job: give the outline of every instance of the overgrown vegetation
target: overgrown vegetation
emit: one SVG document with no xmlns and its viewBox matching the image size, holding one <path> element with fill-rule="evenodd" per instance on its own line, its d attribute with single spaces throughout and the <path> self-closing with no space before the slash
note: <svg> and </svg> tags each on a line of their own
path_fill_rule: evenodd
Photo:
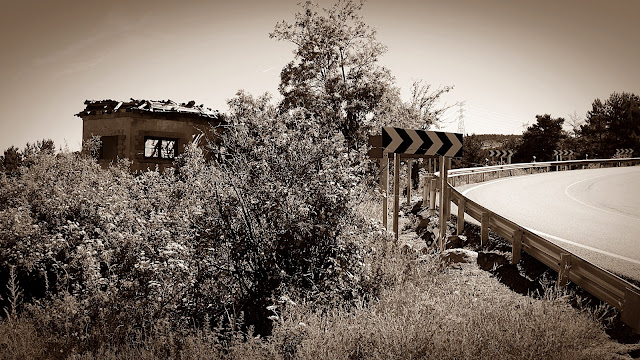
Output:
<svg viewBox="0 0 640 360">
<path fill-rule="evenodd" d="M 219 143 L 189 145 L 170 170 L 131 174 L 126 158 L 103 170 L 90 155 L 98 148 L 93 139 L 82 153 L 56 152 L 50 141 L 4 151 L 0 190 L 0 307 L 5 310 L 0 326 L 0 358 L 150 359 L 163 358 L 273 358 L 277 359 L 338 358 L 602 358 L 624 353 L 629 349 L 609 341 L 593 314 L 569 308 L 562 294 L 551 290 L 544 300 L 515 295 L 485 273 L 466 265 L 456 269 L 442 266 L 437 255 L 402 252 L 372 216 L 380 212 L 364 144 L 366 132 L 393 118 L 403 126 L 427 128 L 442 113 L 434 104 L 449 88 L 435 90 L 417 81 L 410 103 L 401 102 L 388 71 L 374 62 L 384 50 L 359 14 L 363 4 L 344 0 L 323 13 L 310 3 L 304 3 L 294 25 L 280 23 L 271 36 L 299 44 L 294 61 L 282 71 L 282 103 L 272 104 L 268 95 L 255 97 L 240 90 L 229 102 L 228 124 Z M 316 60 L 327 58 L 326 66 Z"/>
<path fill-rule="evenodd" d="M 0 178 L 0 258 L 5 316 L 0 325 L 0 357 L 5 358 L 372 358 L 424 358 L 523 357 L 600 358 L 628 352 L 629 348 L 608 340 L 594 314 L 573 310 L 561 293 L 549 292 L 545 300 L 517 295 L 474 267 L 444 268 L 436 256 L 403 253 L 369 216 L 377 201 L 363 180 L 367 162 L 338 137 L 322 138 L 314 126 L 295 114 L 272 117 L 276 110 L 267 103 L 245 94 L 236 105 L 246 110 L 231 120 L 235 125 L 221 146 L 210 147 L 218 156 L 206 162 L 199 147 L 192 146 L 179 158 L 175 170 L 130 174 L 124 161 L 103 171 L 92 158 L 70 153 L 34 152 L 15 175 Z"/>
</svg>

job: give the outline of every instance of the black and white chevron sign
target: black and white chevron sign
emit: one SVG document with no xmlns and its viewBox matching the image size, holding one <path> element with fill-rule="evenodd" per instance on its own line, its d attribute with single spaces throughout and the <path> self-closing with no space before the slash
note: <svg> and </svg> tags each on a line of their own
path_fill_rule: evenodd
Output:
<svg viewBox="0 0 640 360">
<path fill-rule="evenodd" d="M 553 152 L 553 156 L 573 156 L 574 152 L 575 151 L 569 150 L 554 150 Z"/>
<path fill-rule="evenodd" d="M 418 130 L 389 127 L 383 127 L 382 132 L 382 146 L 385 152 L 391 153 L 408 154 L 431 156 L 437 155 L 442 156 L 459 158 L 463 156 L 463 135 L 458 133 Z"/>
<path fill-rule="evenodd" d="M 509 157 L 513 155 L 513 150 L 489 150 L 489 156 L 494 157 Z"/>
<path fill-rule="evenodd" d="M 633 149 L 617 149 L 615 155 L 618 157 L 631 157 L 634 151 Z"/>
</svg>

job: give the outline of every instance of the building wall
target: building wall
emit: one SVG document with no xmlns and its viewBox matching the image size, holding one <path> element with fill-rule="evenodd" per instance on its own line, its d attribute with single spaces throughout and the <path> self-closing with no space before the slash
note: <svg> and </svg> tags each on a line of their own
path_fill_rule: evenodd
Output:
<svg viewBox="0 0 640 360">
<path fill-rule="evenodd" d="M 161 171 L 168 167 L 172 166 L 173 159 L 149 158 L 145 157 L 144 151 L 145 145 L 145 137 L 152 137 L 178 139 L 178 154 L 183 154 L 185 145 L 192 141 L 194 137 L 204 131 L 210 138 L 211 125 L 217 125 L 216 119 L 176 113 L 144 112 L 129 112 L 121 111 L 114 113 L 82 116 L 83 122 L 83 142 L 94 136 L 118 136 L 118 158 L 128 158 L 131 162 L 131 171 L 144 171 L 148 169 L 155 169 L 156 164 Z M 100 160 L 102 167 L 107 167 L 111 160 Z"/>
</svg>

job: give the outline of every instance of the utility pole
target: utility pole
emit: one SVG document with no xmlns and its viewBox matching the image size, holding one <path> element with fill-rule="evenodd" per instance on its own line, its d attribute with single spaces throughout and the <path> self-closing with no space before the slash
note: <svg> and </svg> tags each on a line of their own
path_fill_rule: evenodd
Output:
<svg viewBox="0 0 640 360">
<path fill-rule="evenodd" d="M 460 133 L 464 135 L 465 128 L 464 117 L 464 110 L 463 106 L 465 105 L 466 101 L 463 101 L 458 103 L 459 107 L 460 107 L 459 110 L 458 129 L 458 133 Z"/>
</svg>

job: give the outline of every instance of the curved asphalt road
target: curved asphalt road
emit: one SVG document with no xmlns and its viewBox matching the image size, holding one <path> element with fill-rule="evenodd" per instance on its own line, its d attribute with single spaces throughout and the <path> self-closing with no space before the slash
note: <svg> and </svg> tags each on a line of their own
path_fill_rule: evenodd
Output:
<svg viewBox="0 0 640 360">
<path fill-rule="evenodd" d="M 506 178 L 461 188 L 465 196 L 495 212 L 535 232 L 556 244 L 589 261 L 607 270 L 640 280 L 640 167 L 628 167 L 565 171 Z"/>
</svg>

